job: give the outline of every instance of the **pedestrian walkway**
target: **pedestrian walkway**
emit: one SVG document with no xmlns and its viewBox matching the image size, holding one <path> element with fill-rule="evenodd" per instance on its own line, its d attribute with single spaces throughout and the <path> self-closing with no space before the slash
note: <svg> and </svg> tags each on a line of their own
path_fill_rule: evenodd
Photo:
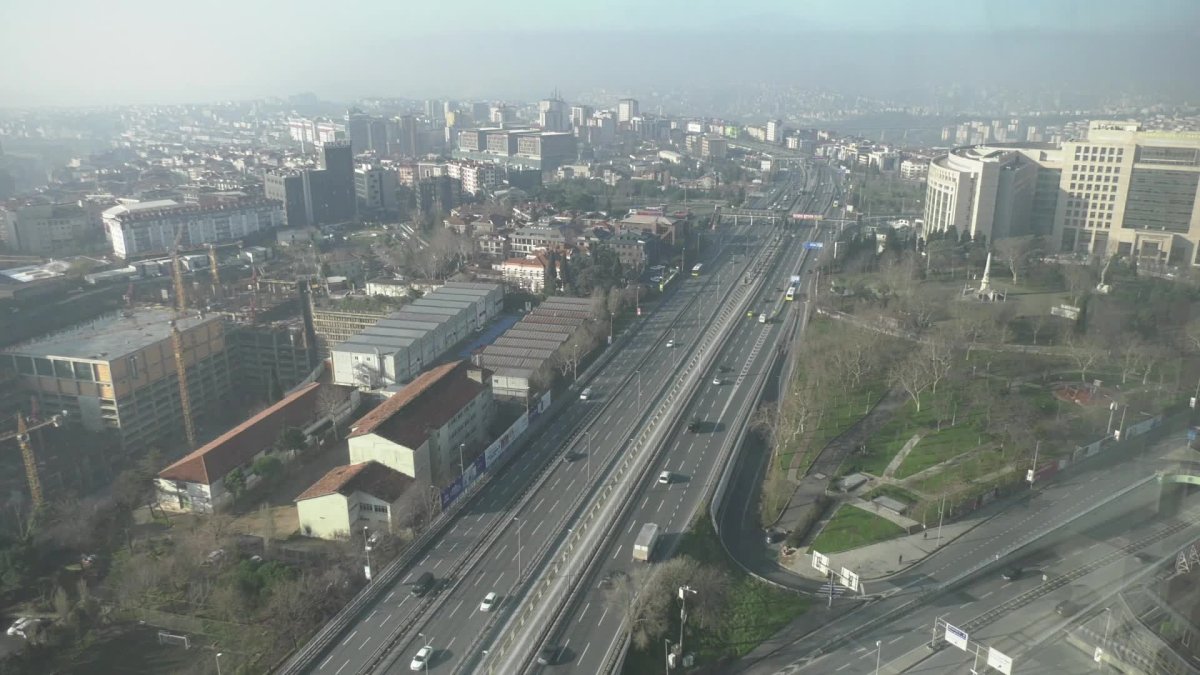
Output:
<svg viewBox="0 0 1200 675">
<path fill-rule="evenodd" d="M 906 457 L 922 438 L 922 434 L 914 434 L 905 444 L 888 465 L 883 473 L 883 477 L 888 478 L 892 478 Z"/>
<path fill-rule="evenodd" d="M 874 580 L 884 579 L 901 572 L 922 561 L 953 540 L 965 534 L 984 521 L 987 517 L 977 518 L 968 518 L 962 521 L 943 525 L 939 539 L 937 526 L 920 533 L 905 536 L 839 553 L 827 554 L 835 571 L 845 567 L 856 573 L 864 583 Z M 806 549 L 801 549 L 791 555 L 780 558 L 780 565 L 806 579 L 821 581 L 826 577 L 812 567 L 812 558 Z M 871 593 L 871 587 L 867 585 L 864 592 Z"/>
</svg>

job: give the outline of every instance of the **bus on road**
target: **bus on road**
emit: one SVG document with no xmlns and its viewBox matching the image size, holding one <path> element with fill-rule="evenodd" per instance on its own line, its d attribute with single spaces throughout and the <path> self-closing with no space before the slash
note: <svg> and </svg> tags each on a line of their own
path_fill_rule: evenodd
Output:
<svg viewBox="0 0 1200 675">
<path fill-rule="evenodd" d="M 787 301 L 794 301 L 796 296 L 797 290 L 797 286 L 794 284 L 787 289 L 785 299 Z"/>
<path fill-rule="evenodd" d="M 691 273 L 693 277 L 697 277 L 701 275 L 702 269 L 702 264 L 698 263 L 693 266 Z"/>
</svg>

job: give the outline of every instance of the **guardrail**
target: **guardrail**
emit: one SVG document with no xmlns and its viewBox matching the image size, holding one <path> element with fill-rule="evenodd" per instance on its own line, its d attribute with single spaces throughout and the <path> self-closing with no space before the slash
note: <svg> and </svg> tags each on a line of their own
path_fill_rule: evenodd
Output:
<svg viewBox="0 0 1200 675">
<path fill-rule="evenodd" d="M 443 595 L 435 602 L 428 603 L 409 615 L 409 619 L 397 626 L 375 651 L 359 673 L 369 672 L 386 659 L 414 624 L 424 620 L 443 605 L 448 595 Z M 445 577 L 454 578 L 460 571 L 473 567 L 486 553 L 489 548 L 504 531 L 504 527 L 497 527 L 488 536 L 485 544 L 476 547 L 470 555 L 459 560 Z M 571 448 L 583 434 L 591 433 L 591 427 L 605 410 L 617 400 L 618 396 L 605 396 L 603 405 L 593 411 L 587 418 L 587 423 L 574 431 L 562 447 Z M 542 468 L 537 479 L 526 488 L 519 503 L 506 513 L 519 512 L 549 477 L 554 467 L 553 462 L 547 462 Z M 687 302 L 677 315 L 675 321 L 683 317 L 700 298 L 698 294 Z M 636 374 L 635 370 L 623 378 L 622 382 L 615 388 L 614 393 L 618 392 L 630 385 Z M 649 349 L 641 359 L 639 366 L 651 357 L 653 349 Z M 634 430 L 642 421 L 644 416 L 629 427 Z M 502 613 L 496 613 L 488 624 L 491 625 Z M 514 583 L 520 583 L 528 574 L 524 573 Z M 659 337 L 658 342 L 665 340 L 665 333 Z M 525 565 L 527 571 L 537 565 Z M 706 280 L 704 288 L 712 282 Z M 537 554 L 530 560 L 537 560 Z M 504 523 L 499 518 L 496 523 Z M 615 460 L 619 453 L 614 453 Z M 474 653 L 469 648 L 467 653 Z M 550 542 L 542 548 L 547 548 Z"/>
<path fill-rule="evenodd" d="M 680 396 L 689 395 L 691 389 L 698 385 L 699 375 L 707 366 L 704 357 L 711 359 L 714 341 L 722 341 L 730 323 L 736 320 L 745 305 L 755 292 L 750 286 L 739 284 L 733 279 L 724 297 L 740 294 L 744 297 L 734 305 L 729 305 L 727 300 L 716 305 L 712 314 L 720 314 L 718 322 L 709 324 L 709 328 L 701 338 L 696 351 L 687 362 L 675 366 L 680 379 L 664 381 L 659 394 L 660 401 L 652 413 L 647 413 L 652 425 L 665 417 Z M 657 446 L 656 438 L 661 436 L 665 427 L 659 424 L 644 429 L 639 437 L 637 450 L 626 454 L 623 462 L 616 470 L 616 479 L 640 465 L 643 474 L 648 462 L 652 460 Z M 612 503 L 610 499 L 617 487 L 617 480 L 606 480 L 603 492 L 594 502 L 584 519 L 584 523 L 594 520 L 604 507 Z M 544 577 L 543 588 L 538 590 L 535 601 L 560 577 Z M 558 555 L 542 558 L 541 567 L 549 565 Z M 527 604 L 525 612 L 527 616 L 537 608 L 535 604 Z M 575 531 L 574 538 L 579 539 L 584 533 L 586 527 Z M 573 549 L 573 542 L 566 542 L 565 553 L 569 554 Z M 510 632 L 504 648 L 512 644 L 513 638 Z M 619 491 L 625 492 L 631 481 L 626 481 Z M 777 246 L 778 236 L 768 245 Z M 748 268 L 752 261 L 747 260 L 742 268 Z M 491 668 L 495 668 L 495 656 Z M 526 622 L 523 616 L 521 626 Z"/>
<path fill-rule="evenodd" d="M 473 483 L 445 510 L 394 560 L 390 563 L 369 583 L 312 638 L 277 670 L 278 675 L 294 675 L 309 669 L 315 660 L 331 646 L 354 618 L 394 581 L 430 543 L 442 536 L 445 530 L 465 507 L 470 504 L 480 491 L 500 474 L 518 454 L 516 450 L 535 436 L 536 432 L 558 417 L 571 401 L 570 397 L 559 397 L 545 413 L 514 442 L 514 447 L 505 453 L 498 467 Z M 590 382 L 641 329 L 643 322 L 636 322 L 587 368 L 576 382 Z M 607 404 L 581 420 L 583 425 L 589 425 L 606 408 Z"/>
<path fill-rule="evenodd" d="M 733 306 L 722 304 L 725 308 L 720 323 L 711 325 L 702 341 L 699 353 L 693 356 L 684 371 L 687 384 L 681 387 L 678 380 L 659 405 L 653 420 L 662 419 L 681 396 L 688 396 L 700 382 L 700 373 L 704 372 L 732 332 L 731 327 L 741 316 L 747 305 L 758 292 L 765 278 L 764 274 L 759 274 L 756 283 L 749 285 L 738 285 L 734 282 L 729 293 L 743 292 L 744 296 Z M 642 452 L 628 455 L 621 471 L 639 465 L 644 476 L 661 449 L 658 442 L 648 442 L 664 435 L 671 425 L 658 425 L 642 433 Z M 626 480 L 619 490 L 610 482 L 600 500 L 610 497 L 608 501 L 598 501 L 593 504 L 588 519 L 594 519 L 601 511 L 617 503 L 614 493 L 630 493 L 640 482 Z M 534 629 L 541 637 L 522 642 L 522 646 L 541 644 L 560 622 L 565 607 L 570 602 L 564 602 L 552 616 L 549 627 Z M 598 551 L 598 547 L 592 549 L 584 570 L 573 584 L 568 578 L 566 590 L 576 587 L 588 576 L 587 570 L 594 564 Z M 778 255 L 782 238 L 777 233 L 770 245 L 770 256 Z M 546 577 L 538 598 L 553 583 L 562 583 L 562 577 Z M 536 609 L 535 604 L 526 605 L 526 617 Z M 611 530 L 618 519 L 609 518 L 607 530 Z M 504 650 L 510 646 L 515 639 L 510 632 Z M 568 542 L 564 553 L 569 554 L 574 544 Z M 491 655 L 491 669 L 495 669 L 496 655 Z M 583 536 L 583 531 L 578 531 L 572 536 L 577 539 Z M 573 594 L 568 594 L 566 599 L 570 600 Z M 523 616 L 521 626 L 527 620 Z"/>
</svg>

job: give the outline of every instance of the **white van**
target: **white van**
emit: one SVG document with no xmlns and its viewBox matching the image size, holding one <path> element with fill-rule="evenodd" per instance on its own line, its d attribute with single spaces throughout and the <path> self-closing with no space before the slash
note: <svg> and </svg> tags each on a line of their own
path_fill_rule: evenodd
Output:
<svg viewBox="0 0 1200 675">
<path fill-rule="evenodd" d="M 587 386 L 580 394 L 580 399 L 585 401 L 590 399 L 592 395 L 592 388 Z"/>
<path fill-rule="evenodd" d="M 758 320 L 759 323 L 764 323 L 764 325 L 767 321 L 767 315 L 764 313 L 760 313 Z"/>
</svg>

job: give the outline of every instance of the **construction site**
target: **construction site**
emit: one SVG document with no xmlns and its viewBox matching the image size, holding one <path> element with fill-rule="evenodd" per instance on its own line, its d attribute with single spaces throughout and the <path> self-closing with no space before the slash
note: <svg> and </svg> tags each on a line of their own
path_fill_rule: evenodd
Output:
<svg viewBox="0 0 1200 675">
<path fill-rule="evenodd" d="M 1 490 L 15 505 L 32 495 L 34 503 L 59 493 L 85 494 L 110 483 L 117 473 L 153 447 L 166 459 L 181 456 L 241 421 L 248 411 L 265 407 L 304 381 L 319 378 L 321 363 L 309 307 L 309 280 L 297 277 L 290 261 L 272 261 L 269 249 L 232 243 L 193 251 L 177 250 L 166 260 L 142 260 L 128 267 L 88 276 L 78 288 L 51 278 L 62 287 L 31 302 L 10 302 L 3 318 L 4 343 L 0 345 L 0 444 Z M 9 450 L 19 444 L 22 453 Z"/>
</svg>

